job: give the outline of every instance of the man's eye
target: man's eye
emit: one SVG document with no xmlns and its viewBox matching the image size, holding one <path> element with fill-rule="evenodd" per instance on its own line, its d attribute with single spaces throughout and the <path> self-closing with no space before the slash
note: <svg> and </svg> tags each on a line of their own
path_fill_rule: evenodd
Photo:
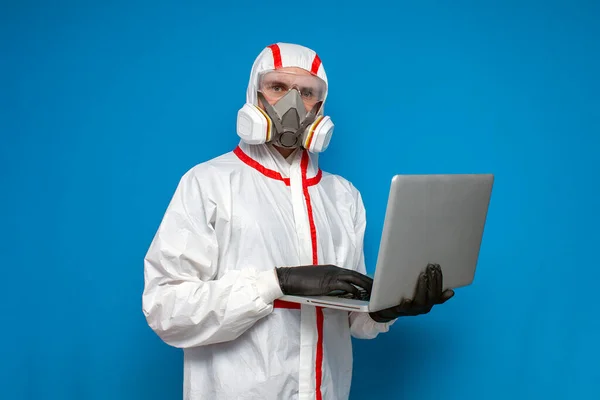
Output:
<svg viewBox="0 0 600 400">
<path fill-rule="evenodd" d="M 268 88 L 272 91 L 275 92 L 280 92 L 285 91 L 285 87 L 282 85 L 272 85 Z"/>
<path fill-rule="evenodd" d="M 314 95 L 313 94 L 312 90 L 307 89 L 303 89 L 302 92 L 302 96 L 308 98 L 310 98 Z"/>
</svg>

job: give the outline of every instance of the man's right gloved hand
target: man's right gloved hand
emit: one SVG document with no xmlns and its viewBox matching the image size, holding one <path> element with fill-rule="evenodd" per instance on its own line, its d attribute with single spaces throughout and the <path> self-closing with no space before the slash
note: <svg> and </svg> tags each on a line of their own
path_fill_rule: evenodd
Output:
<svg viewBox="0 0 600 400">
<path fill-rule="evenodd" d="M 309 265 L 311 266 L 283 267 L 275 268 L 281 289 L 285 295 L 304 295 L 308 296 L 317 295 L 326 295 L 335 291 L 342 291 L 354 294 L 355 298 L 361 298 L 361 292 L 355 285 L 364 289 L 370 294 L 372 289 L 373 281 L 370 277 L 357 272 L 332 265 Z"/>
</svg>

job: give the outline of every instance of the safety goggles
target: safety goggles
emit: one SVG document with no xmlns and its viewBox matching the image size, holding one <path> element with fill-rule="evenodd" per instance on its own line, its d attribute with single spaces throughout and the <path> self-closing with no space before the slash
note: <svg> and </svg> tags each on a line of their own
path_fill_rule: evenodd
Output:
<svg viewBox="0 0 600 400">
<path fill-rule="evenodd" d="M 303 75 L 275 70 L 271 70 L 259 74 L 258 81 L 258 89 L 270 103 L 274 103 L 287 94 L 290 90 L 294 89 L 298 90 L 305 104 L 311 107 L 318 102 L 324 100 L 326 92 L 327 86 L 324 80 L 314 75 Z"/>
</svg>

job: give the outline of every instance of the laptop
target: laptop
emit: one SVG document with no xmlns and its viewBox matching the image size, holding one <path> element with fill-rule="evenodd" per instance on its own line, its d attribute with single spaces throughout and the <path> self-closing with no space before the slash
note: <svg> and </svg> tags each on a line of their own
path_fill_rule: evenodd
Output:
<svg viewBox="0 0 600 400">
<path fill-rule="evenodd" d="M 396 175 L 392 178 L 372 289 L 369 297 L 363 290 L 363 298 L 357 299 L 346 293 L 332 294 L 325 296 L 301 296 L 285 295 L 279 300 L 329 308 L 360 312 L 374 312 L 398 305 L 404 299 L 412 299 L 419 275 L 429 263 L 440 265 L 443 275 L 443 289 L 454 289 L 470 285 L 474 279 L 494 181 L 494 174 L 446 174 L 442 175 Z"/>
</svg>

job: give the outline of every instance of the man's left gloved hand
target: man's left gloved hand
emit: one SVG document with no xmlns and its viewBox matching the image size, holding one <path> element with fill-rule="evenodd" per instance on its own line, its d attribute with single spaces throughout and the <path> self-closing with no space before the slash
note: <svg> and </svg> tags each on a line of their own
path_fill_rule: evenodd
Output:
<svg viewBox="0 0 600 400">
<path fill-rule="evenodd" d="M 429 264 L 425 270 L 420 274 L 413 299 L 403 300 L 400 305 L 375 312 L 369 314 L 374 321 L 382 323 L 390 321 L 403 316 L 414 316 L 428 313 L 434 305 L 442 304 L 454 296 L 454 291 L 450 289 L 443 291 L 443 278 L 441 269 L 438 264 Z"/>
</svg>

